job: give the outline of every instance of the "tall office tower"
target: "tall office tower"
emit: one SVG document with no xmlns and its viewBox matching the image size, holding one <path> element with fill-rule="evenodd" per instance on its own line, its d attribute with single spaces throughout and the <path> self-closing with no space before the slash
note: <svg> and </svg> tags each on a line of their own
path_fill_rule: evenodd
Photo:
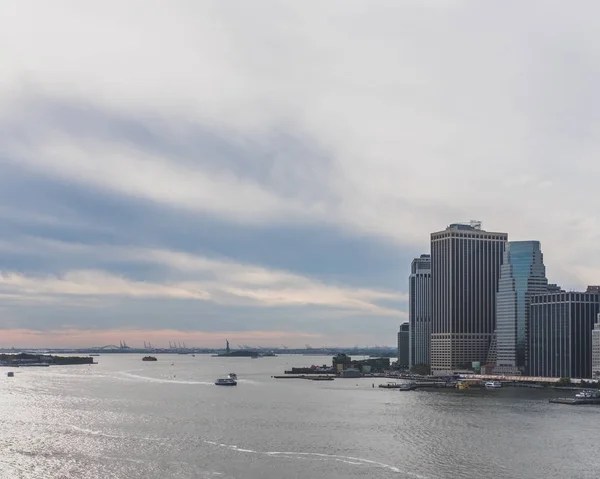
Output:
<svg viewBox="0 0 600 479">
<path fill-rule="evenodd" d="M 398 365 L 401 369 L 405 369 L 409 367 L 409 324 L 410 323 L 406 322 L 400 325 L 398 335 Z"/>
<path fill-rule="evenodd" d="M 598 314 L 597 321 L 592 332 L 592 378 L 596 379 L 600 379 L 600 314 Z"/>
<path fill-rule="evenodd" d="M 411 267 L 411 273 L 409 277 L 409 323 L 410 333 L 409 358 L 410 366 L 419 365 L 419 364 L 430 365 L 430 346 L 431 324 L 431 257 L 427 254 L 423 254 L 419 258 L 415 258 L 412 262 Z"/>
<path fill-rule="evenodd" d="M 443 374 L 458 370 L 471 369 L 473 362 L 485 363 L 490 343 L 496 324 L 496 294 L 503 252 L 508 237 L 507 233 L 489 232 L 482 230 L 480 221 L 467 224 L 452 224 L 442 231 L 431 234 L 431 266 L 432 324 L 431 347 L 431 368 L 433 374 Z"/>
<path fill-rule="evenodd" d="M 548 285 L 543 258 L 539 241 L 514 241 L 507 243 L 503 258 L 496 301 L 496 321 L 497 355 L 495 372 L 505 374 L 527 374 L 528 358 L 529 303 L 531 295 L 546 293 L 548 289 Z"/>
<path fill-rule="evenodd" d="M 558 292 L 531 296 L 530 300 L 529 333 L 529 356 L 530 360 L 529 371 L 531 376 L 586 378 L 592 377 L 592 333 L 597 316 L 600 311 L 600 293 L 594 292 Z"/>
</svg>

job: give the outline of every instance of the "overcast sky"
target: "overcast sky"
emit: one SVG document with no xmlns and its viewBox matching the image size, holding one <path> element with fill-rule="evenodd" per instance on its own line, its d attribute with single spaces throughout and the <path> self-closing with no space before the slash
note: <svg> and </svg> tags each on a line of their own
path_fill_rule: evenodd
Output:
<svg viewBox="0 0 600 479">
<path fill-rule="evenodd" d="M 407 318 L 407 279 L 411 258 L 429 250 L 429 234 L 453 222 L 479 219 L 487 230 L 508 232 L 511 240 L 540 239 L 550 281 L 573 289 L 600 282 L 599 154 L 600 6 L 597 2 L 519 1 L 237 1 L 163 0 L 41 1 L 2 1 L 0 11 L 0 346 L 66 346 L 181 341 L 189 345 L 221 346 L 227 336 L 234 345 L 394 345 L 397 326 Z"/>
</svg>

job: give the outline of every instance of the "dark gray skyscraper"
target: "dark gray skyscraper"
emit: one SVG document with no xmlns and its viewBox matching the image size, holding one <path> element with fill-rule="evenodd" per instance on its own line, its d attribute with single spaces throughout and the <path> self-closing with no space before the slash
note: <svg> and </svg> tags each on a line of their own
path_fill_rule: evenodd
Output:
<svg viewBox="0 0 600 479">
<path fill-rule="evenodd" d="M 529 305 L 531 295 L 547 293 L 548 287 L 540 241 L 514 241 L 507 243 L 504 253 L 499 282 L 496 307 L 497 364 L 494 372 L 506 374 L 513 374 L 526 373 L 528 364 L 528 347 Z"/>
<path fill-rule="evenodd" d="M 431 234 L 432 333 L 431 338 L 431 364 L 434 375 L 462 369 L 470 368 L 473 362 L 485 363 L 492 335 L 496 325 L 496 293 L 504 249 L 508 237 L 506 233 L 489 232 L 482 230 L 479 221 L 469 224 L 452 224 L 445 230 Z"/>
<path fill-rule="evenodd" d="M 421 364 L 430 365 L 430 346 L 431 324 L 431 257 L 427 254 L 423 254 L 419 258 L 415 258 L 412 262 L 411 267 L 411 273 L 409 279 L 409 314 L 410 336 L 410 354 L 409 356 L 410 366 Z"/>
<path fill-rule="evenodd" d="M 586 378 L 592 378 L 592 340 L 594 324 L 600 311 L 600 293 L 590 290 L 586 292 L 566 292 L 550 293 L 532 296 L 530 300 L 530 331 L 529 335 L 530 347 L 530 376 Z"/>
<path fill-rule="evenodd" d="M 408 368 L 409 364 L 409 323 L 402 323 L 400 327 L 398 334 L 398 364 L 402 370 L 403 369 Z"/>
</svg>

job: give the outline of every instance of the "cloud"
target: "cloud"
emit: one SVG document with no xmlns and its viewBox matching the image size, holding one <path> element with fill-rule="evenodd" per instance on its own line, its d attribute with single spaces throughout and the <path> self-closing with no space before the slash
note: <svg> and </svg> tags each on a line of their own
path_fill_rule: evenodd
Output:
<svg viewBox="0 0 600 479">
<path fill-rule="evenodd" d="M 0 245 L 1 269 L 12 272 L 9 294 L 53 298 L 60 291 L 91 291 L 92 297 L 112 298 L 115 315 L 125 311 L 133 298 L 188 302 L 177 295 L 209 295 L 191 302 L 207 307 L 257 307 L 274 321 L 283 308 L 318 307 L 314 315 L 341 309 L 353 328 L 361 329 L 356 314 L 389 319 L 376 334 L 379 341 L 396 330 L 396 310 L 407 310 L 403 296 L 410 257 L 428 250 L 429 233 L 459 220 L 480 219 L 487 230 L 508 231 L 511 239 L 541 239 L 550 280 L 579 290 L 600 275 L 600 260 L 596 254 L 600 228 L 597 218 L 599 99 L 596 89 L 600 75 L 594 1 L 566 12 L 559 2 L 476 4 L 461 1 L 373 3 L 364 1 L 331 2 L 316 9 L 307 3 L 259 0 L 247 5 L 197 2 L 107 1 L 91 7 L 67 0 L 37 5 L 35 16 L 24 2 L 0 8 L 0 42 L 4 46 L 0 72 L 0 215 L 4 227 Z M 36 252 L 24 244 L 32 237 L 45 238 Z M 224 310 L 211 312 L 212 322 L 229 321 Z M 300 331 L 308 315 L 291 319 Z M 142 308 L 126 318 L 137 325 Z M 20 309 L 16 317 L 31 318 L 33 311 Z M 65 293 L 72 301 L 89 295 Z M 63 251 L 49 239 L 69 244 Z"/>
<path fill-rule="evenodd" d="M 147 263 L 166 267 L 171 272 L 182 273 L 179 280 L 156 283 L 145 281 L 136 281 L 103 271 L 93 270 L 80 270 L 68 271 L 60 276 L 31 277 L 9 272 L 0 275 L 0 290 L 6 293 L 32 297 L 37 301 L 37 295 L 92 296 L 121 296 L 139 298 L 172 298 L 209 301 L 227 304 L 246 304 L 262 306 L 299 305 L 315 305 L 338 308 L 378 315 L 401 316 L 400 311 L 377 305 L 379 300 L 406 301 L 406 297 L 396 292 L 353 288 L 328 284 L 297 274 L 228 261 L 211 259 L 205 257 L 175 251 L 100 245 L 69 244 L 57 241 L 34 241 L 33 244 L 49 252 L 67 252 L 71 258 L 80 255 L 85 257 L 92 256 L 98 261 L 105 260 L 120 262 Z"/>
</svg>

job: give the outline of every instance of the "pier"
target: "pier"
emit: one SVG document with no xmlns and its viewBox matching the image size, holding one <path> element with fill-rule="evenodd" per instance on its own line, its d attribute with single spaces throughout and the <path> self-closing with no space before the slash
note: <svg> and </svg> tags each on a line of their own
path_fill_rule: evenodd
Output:
<svg viewBox="0 0 600 479">
<path fill-rule="evenodd" d="M 577 405 L 581 405 L 600 404 L 600 397 L 596 397 L 594 398 L 553 398 L 549 399 L 550 403 L 558 404 Z"/>
</svg>

